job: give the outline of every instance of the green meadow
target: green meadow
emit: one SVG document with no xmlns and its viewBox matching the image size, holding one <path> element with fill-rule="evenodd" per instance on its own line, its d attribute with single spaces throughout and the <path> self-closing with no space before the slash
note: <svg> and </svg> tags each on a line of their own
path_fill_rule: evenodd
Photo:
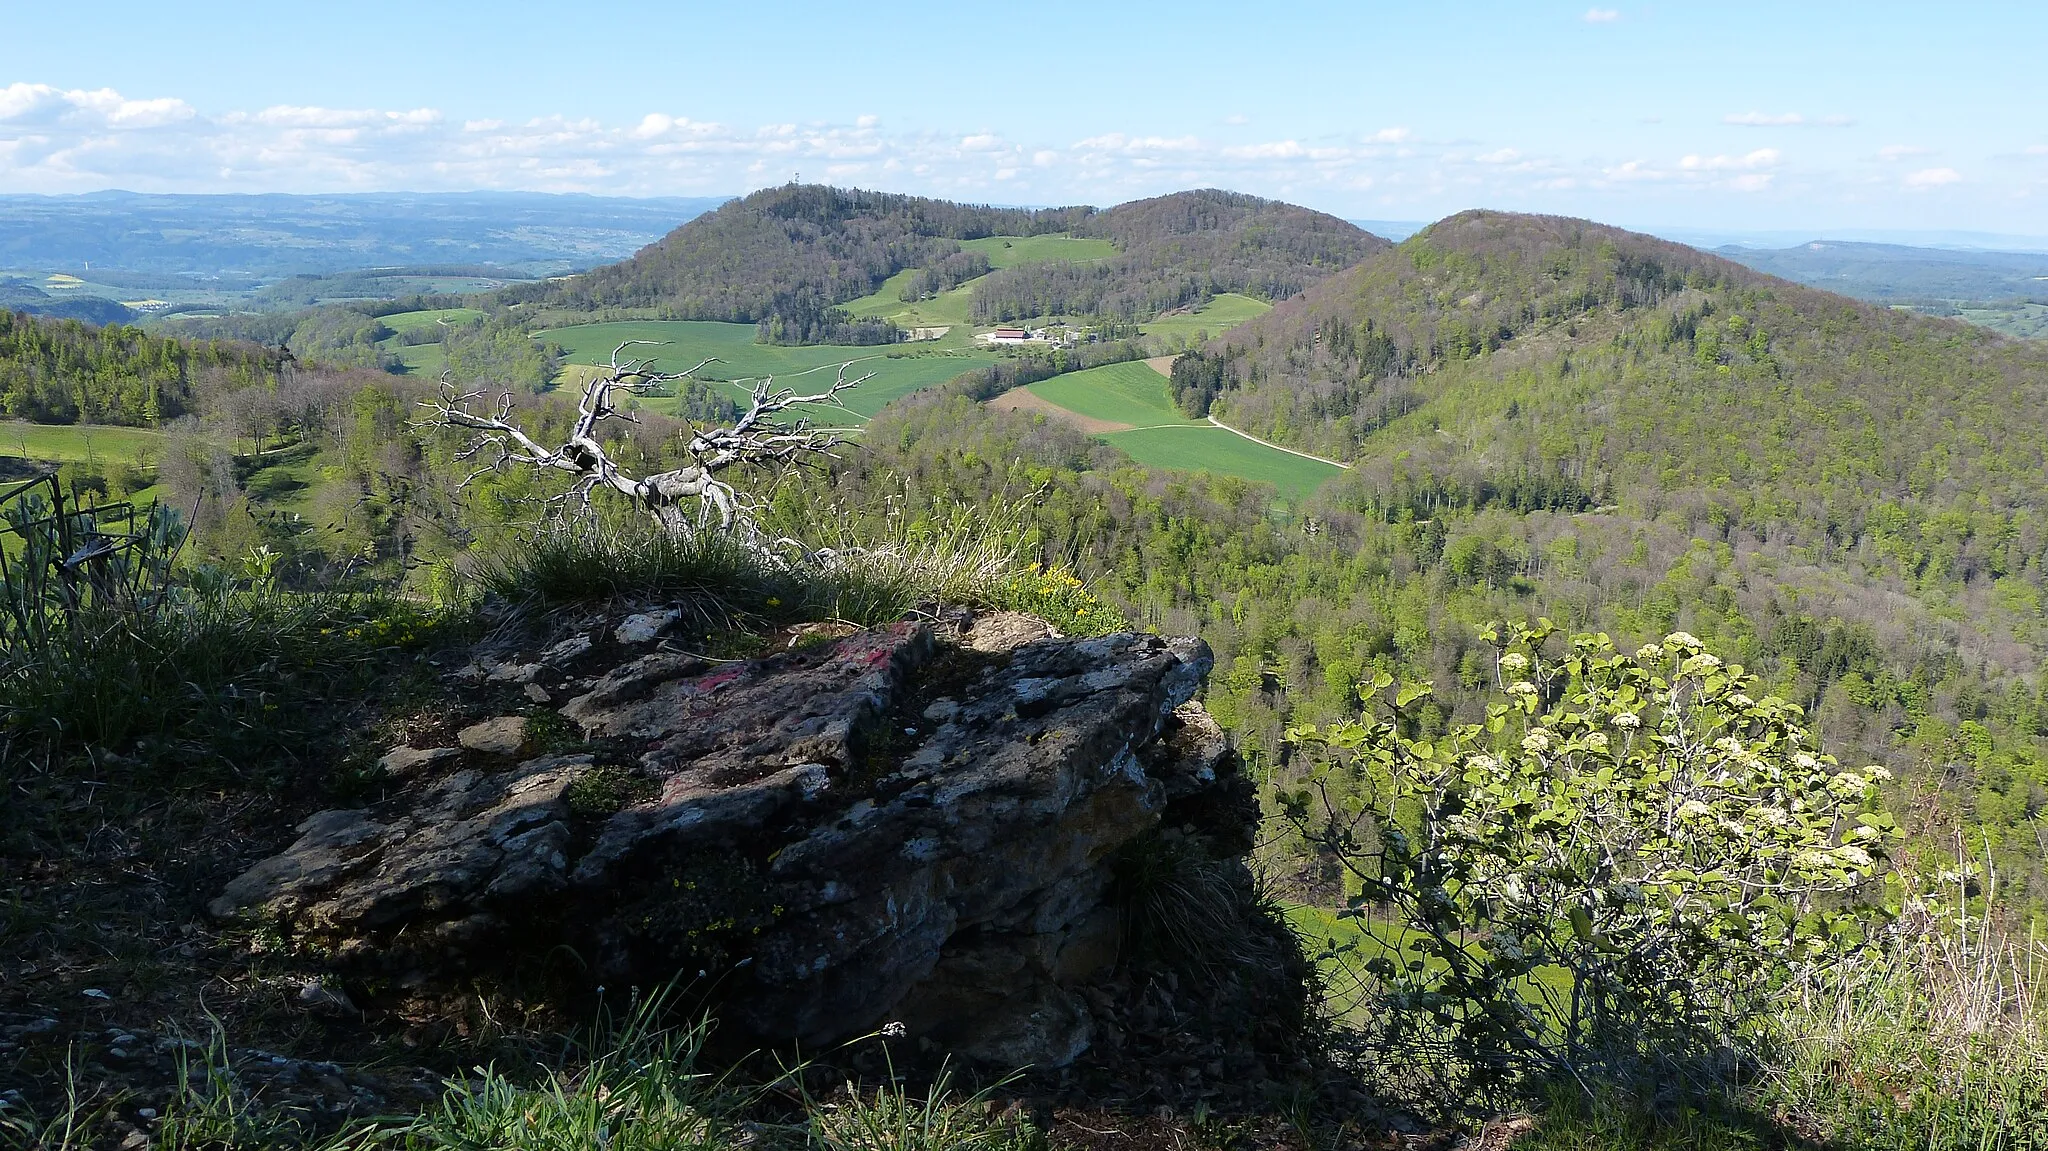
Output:
<svg viewBox="0 0 2048 1151">
<path fill-rule="evenodd" d="M 1171 339 L 1177 336 L 1193 342 L 1205 331 L 1211 338 L 1237 325 L 1256 318 L 1270 310 L 1271 305 L 1244 295 L 1233 293 L 1219 293 L 1199 311 L 1167 315 L 1139 325 L 1145 335 Z"/>
<path fill-rule="evenodd" d="M 876 292 L 841 305 L 854 316 L 865 318 L 874 317 L 892 320 L 903 328 L 932 327 L 952 327 L 944 341 L 946 345 L 968 346 L 971 342 L 973 281 L 943 293 L 929 300 L 906 302 L 900 298 L 900 293 L 916 270 L 912 268 L 889 277 Z"/>
<path fill-rule="evenodd" d="M 443 321 L 453 323 L 482 318 L 485 313 L 478 308 L 456 308 L 434 309 L 395 313 L 381 317 L 381 322 L 395 333 L 401 334 L 433 326 Z"/>
<path fill-rule="evenodd" d="M 444 347 L 438 343 L 410 345 L 387 344 L 386 349 L 404 365 L 407 375 L 420 376 L 438 376 L 446 367 L 446 357 Z"/>
<path fill-rule="evenodd" d="M 1072 373 L 1029 385 L 1027 390 L 1036 397 L 1079 416 L 1131 427 L 1098 436 L 1142 464 L 1156 468 L 1205 471 L 1273 484 L 1287 499 L 1300 499 L 1341 470 L 1335 466 L 1295 455 L 1245 438 L 1229 430 L 1184 416 L 1172 403 L 1166 377 L 1144 362 L 1125 362 Z"/>
<path fill-rule="evenodd" d="M 1143 361 L 1134 361 L 1107 365 L 1055 377 L 1027 386 L 1030 393 L 1063 409 L 1088 418 L 1144 428 L 1166 425 L 1197 425 L 1173 405 L 1165 377 Z"/>
<path fill-rule="evenodd" d="M 1062 234 L 1022 237 L 996 236 L 961 242 L 962 249 L 985 254 L 993 268 L 999 269 L 1023 264 L 1056 260 L 1079 262 L 1106 258 L 1115 254 L 1115 246 L 1109 240 L 1078 238 Z"/>
<path fill-rule="evenodd" d="M 93 425 L 47 425 L 8 421 L 0 423 L 0 457 L 13 457 L 53 463 L 134 461 L 140 463 L 153 463 L 160 451 L 165 438 L 162 432 L 148 429 Z"/>
<path fill-rule="evenodd" d="M 737 400 L 749 395 L 748 382 L 771 374 L 781 384 L 803 391 L 823 390 L 831 383 L 838 365 L 850 362 L 849 377 L 874 372 L 875 378 L 841 397 L 855 419 L 863 423 L 894 398 L 945 382 L 958 374 L 993 363 L 997 357 L 990 353 L 955 352 L 926 345 L 900 345 L 885 347 L 764 345 L 756 342 L 754 325 L 699 321 L 623 321 L 553 329 L 535 334 L 562 345 L 569 364 L 606 365 L 615 347 L 628 339 L 654 342 L 627 348 L 621 355 L 653 359 L 662 370 L 681 371 L 711 356 L 721 360 L 698 373 L 706 381 L 725 382 Z M 811 414 L 818 422 L 845 421 L 846 413 L 826 409 Z M 643 402 L 658 411 L 663 405 L 659 398 Z"/>
<path fill-rule="evenodd" d="M 1273 484 L 1287 499 L 1300 499 L 1343 469 L 1332 465 L 1288 453 L 1245 438 L 1225 428 L 1204 425 L 1148 428 L 1107 434 L 1101 437 L 1140 463 L 1157 468 L 1204 471 Z"/>
<path fill-rule="evenodd" d="M 926 301 L 906 302 L 899 295 L 916 271 L 908 268 L 886 279 L 874 293 L 840 305 L 855 316 L 887 318 L 906 328 L 927 327 L 953 327 L 940 347 L 969 346 L 972 324 L 972 299 L 975 285 L 971 281 Z M 1082 261 L 1104 259 L 1117 251 L 1111 241 L 1059 235 L 1036 236 L 995 236 L 961 242 L 964 250 L 983 253 L 995 269 L 1051 260 Z"/>
</svg>

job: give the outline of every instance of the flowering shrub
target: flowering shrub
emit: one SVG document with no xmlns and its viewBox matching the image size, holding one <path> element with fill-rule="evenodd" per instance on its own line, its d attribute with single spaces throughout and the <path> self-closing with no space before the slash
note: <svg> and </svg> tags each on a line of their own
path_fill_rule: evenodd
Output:
<svg viewBox="0 0 2048 1151">
<path fill-rule="evenodd" d="M 1776 989 L 1861 945 L 1873 915 L 1854 895 L 1874 878 L 1896 829 L 1873 801 L 1883 768 L 1845 771 L 1815 747 L 1794 704 L 1753 695 L 1754 681 L 1682 632 L 1627 656 L 1604 635 L 1575 637 L 1561 661 L 1541 655 L 1552 626 L 1486 630 L 1496 648 L 1501 698 L 1487 707 L 1485 723 L 1458 726 L 1440 736 L 1421 735 L 1415 709 L 1431 688 L 1378 675 L 1361 689 L 1366 701 L 1389 703 L 1385 716 L 1286 733 L 1314 764 L 1303 785 L 1282 796 L 1283 811 L 1312 846 L 1343 867 L 1361 942 L 1340 951 L 1380 1010 L 1378 1041 L 1486 1084 L 1525 1076 L 1605 1076 L 1674 1087 L 1741 1054 Z"/>
<path fill-rule="evenodd" d="M 1063 634 L 1075 636 L 1103 635 L 1124 629 L 1126 624 L 1120 613 L 1102 602 L 1089 591 L 1083 582 L 1064 567 L 1043 567 L 1032 565 L 1014 574 L 993 598 L 1003 607 L 1036 615 L 1054 625 Z"/>
</svg>

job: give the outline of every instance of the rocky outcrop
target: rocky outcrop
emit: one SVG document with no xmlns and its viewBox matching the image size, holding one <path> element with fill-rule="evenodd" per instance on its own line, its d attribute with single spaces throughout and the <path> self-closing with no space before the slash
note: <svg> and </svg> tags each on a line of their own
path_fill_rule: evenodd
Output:
<svg viewBox="0 0 2048 1151">
<path fill-rule="evenodd" d="M 211 905 L 216 915 L 266 917 L 308 951 L 414 983 L 461 975 L 565 946 L 580 954 L 594 981 L 651 985 L 680 976 L 718 985 L 722 1025 L 763 1041 L 835 1042 L 892 1021 L 959 1053 L 1007 1064 L 1061 1065 L 1089 1047 L 1097 1019 L 1081 989 L 1116 962 L 1126 922 L 1115 893 L 1118 852 L 1164 825 L 1233 853 L 1247 849 L 1256 809 L 1220 734 L 1192 700 L 1211 664 L 1202 642 L 1127 633 L 1086 640 L 1057 637 L 1029 617 L 999 616 L 940 628 L 917 622 L 835 638 L 738 664 L 665 650 L 626 660 L 590 680 L 558 710 L 586 737 L 556 754 L 515 762 L 517 741 L 465 739 L 460 756 L 403 756 L 404 792 L 373 809 L 321 812 L 302 823 L 296 843 L 237 878 Z"/>
</svg>

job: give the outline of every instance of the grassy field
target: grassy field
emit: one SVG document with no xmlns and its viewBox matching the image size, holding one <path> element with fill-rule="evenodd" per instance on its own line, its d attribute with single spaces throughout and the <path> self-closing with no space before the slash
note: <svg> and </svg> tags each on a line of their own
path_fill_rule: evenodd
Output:
<svg viewBox="0 0 2048 1151">
<path fill-rule="evenodd" d="M 1969 322 L 2024 339 L 2048 339 L 2048 304 L 2028 301 L 1975 306 L 1965 305 L 1960 310 L 1961 317 Z"/>
<path fill-rule="evenodd" d="M 424 376 L 436 376 L 446 368 L 446 352 L 440 343 L 434 343 L 406 346 L 392 342 L 384 345 L 385 349 L 396 357 L 405 367 L 407 375 Z"/>
<path fill-rule="evenodd" d="M 433 326 L 442 321 L 451 323 L 480 318 L 485 314 L 481 310 L 470 308 L 447 308 L 395 313 L 381 317 L 381 322 L 397 334 Z"/>
<path fill-rule="evenodd" d="M 993 363 L 997 357 L 989 353 L 957 353 L 927 345 L 900 345 L 892 347 L 805 346 L 793 347 L 757 344 L 753 325 L 698 321 L 626 321 L 555 329 L 537 334 L 564 346 L 569 364 L 605 364 L 619 342 L 630 339 L 664 341 L 666 346 L 629 347 L 625 353 L 654 358 L 661 369 L 683 370 L 712 355 L 724 362 L 708 366 L 699 375 L 706 380 L 729 381 L 735 398 L 744 398 L 748 390 L 739 382 L 772 374 L 782 383 L 800 390 L 821 390 L 831 383 L 836 365 L 853 361 L 852 376 L 874 371 L 875 379 L 842 397 L 856 420 L 864 421 L 898 396 L 942 383 L 958 374 Z M 847 419 L 846 414 L 827 411 L 814 414 L 819 423 Z M 659 410 L 660 399 L 646 405 Z"/>
<path fill-rule="evenodd" d="M 968 283 L 929 300 L 906 302 L 900 298 L 900 292 L 916 270 L 906 270 L 891 277 L 873 294 L 841 305 L 855 316 L 887 318 L 906 328 L 949 326 L 954 329 L 946 338 L 946 344 L 965 346 L 971 343 L 973 282 Z"/>
<path fill-rule="evenodd" d="M 1284 452 L 1184 415 L 1173 405 L 1165 377 L 1145 362 L 1126 362 L 1072 373 L 1029 385 L 1026 390 L 1038 399 L 1087 419 L 1125 426 L 1123 430 L 1103 430 L 1099 436 L 1146 466 L 1214 473 L 1274 484 L 1283 496 L 1293 500 L 1303 497 L 1342 469 Z"/>
<path fill-rule="evenodd" d="M 973 282 L 969 282 L 927 301 L 905 302 L 899 295 L 916 270 L 908 269 L 889 278 L 873 293 L 842 305 L 855 316 L 889 318 L 902 327 L 951 327 L 941 347 L 971 346 Z M 1115 253 L 1114 245 L 1107 240 L 1074 238 L 1063 234 L 1026 237 L 990 237 L 962 242 L 962 249 L 984 253 L 996 269 L 1052 260 L 1085 261 L 1105 258 Z"/>
<path fill-rule="evenodd" d="M 1085 417 L 1142 428 L 1164 425 L 1197 425 L 1173 405 L 1164 376 L 1142 361 L 1113 364 L 1064 375 L 1029 385 L 1027 391 L 1055 405 Z"/>
<path fill-rule="evenodd" d="M 1137 462 L 1157 468 L 1204 471 L 1274 484 L 1282 496 L 1299 500 L 1342 470 L 1332 465 L 1290 454 L 1247 439 L 1227 429 L 1210 426 L 1176 426 L 1108 433 L 1101 438 L 1129 454 Z"/>
<path fill-rule="evenodd" d="M 1055 260 L 1086 261 L 1106 258 L 1115 254 L 1115 246 L 1109 240 L 1077 238 L 1065 235 L 1042 235 L 1027 237 L 990 237 L 962 242 L 962 249 L 985 254 L 994 268 L 1000 269 L 1023 264 Z"/>
<path fill-rule="evenodd" d="M 156 459 L 164 440 L 164 435 L 156 430 L 108 426 L 44 425 L 9 421 L 0 423 L 0 455 L 46 462 L 116 462 L 124 459 L 149 464 Z"/>
<path fill-rule="evenodd" d="M 1194 342 L 1203 331 L 1213 337 L 1237 325 L 1256 318 L 1270 310 L 1271 305 L 1253 298 L 1233 293 L 1217 294 L 1203 309 L 1195 312 L 1168 315 L 1140 325 L 1143 334 L 1169 339 L 1178 336 Z"/>
</svg>

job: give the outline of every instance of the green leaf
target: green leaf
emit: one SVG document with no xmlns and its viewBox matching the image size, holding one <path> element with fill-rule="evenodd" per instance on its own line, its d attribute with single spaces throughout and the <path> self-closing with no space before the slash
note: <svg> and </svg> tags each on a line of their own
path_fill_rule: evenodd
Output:
<svg viewBox="0 0 2048 1151">
<path fill-rule="evenodd" d="M 1592 919 L 1589 913 L 1583 907 L 1573 907 L 1569 913 L 1569 920 L 1575 934 L 1581 941 L 1591 941 L 1594 935 Z"/>
<path fill-rule="evenodd" d="M 1396 707 L 1404 708 L 1417 699 L 1433 693 L 1433 684 L 1427 681 L 1417 683 L 1413 682 L 1404 684 L 1396 694 Z"/>
</svg>

